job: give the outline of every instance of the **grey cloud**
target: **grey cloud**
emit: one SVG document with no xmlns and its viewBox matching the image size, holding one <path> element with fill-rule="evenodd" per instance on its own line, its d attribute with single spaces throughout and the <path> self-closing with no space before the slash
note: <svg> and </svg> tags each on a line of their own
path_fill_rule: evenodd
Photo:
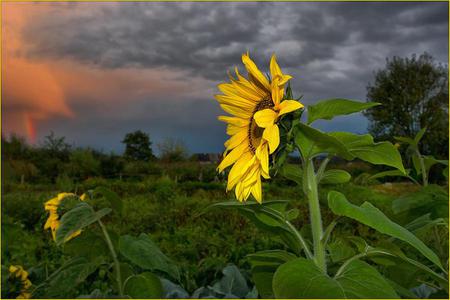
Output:
<svg viewBox="0 0 450 300">
<path fill-rule="evenodd" d="M 272 52 L 276 52 L 280 64 L 285 72 L 294 76 L 293 84 L 297 95 L 303 92 L 305 104 L 335 96 L 364 100 L 367 83 L 373 80 L 373 72 L 384 67 L 386 57 L 405 56 L 426 51 L 435 56 L 438 61 L 448 64 L 448 3 L 429 2 L 365 3 L 345 2 L 313 3 L 307 2 L 283 3 L 121 3 L 116 5 L 84 3 L 69 5 L 55 4 L 55 13 L 50 17 L 34 20 L 32 26 L 25 27 L 24 37 L 31 45 L 27 54 L 30 58 L 38 59 L 43 57 L 61 59 L 69 58 L 106 69 L 128 67 L 149 68 L 162 67 L 189 74 L 208 80 L 213 84 L 226 79 L 226 71 L 237 65 L 241 70 L 240 55 L 248 49 L 258 65 L 268 66 L 267 61 Z M 90 114 L 80 114 L 84 119 L 79 124 L 70 121 L 59 127 L 69 132 L 87 132 L 94 126 L 104 136 L 100 139 L 93 137 L 88 139 L 80 134 L 79 139 L 89 143 L 100 143 L 117 147 L 119 136 L 130 130 L 140 128 L 147 130 L 158 140 L 166 136 L 183 136 L 193 151 L 220 150 L 224 139 L 223 126 L 214 119 L 220 112 L 210 93 L 204 93 L 197 98 L 187 99 L 185 104 L 172 109 L 184 110 L 172 124 L 164 121 L 173 116 L 177 111 L 165 111 L 159 100 L 153 99 L 136 104 L 136 111 L 130 119 L 113 122 L 106 120 L 101 121 L 93 108 Z M 367 120 L 360 115 L 338 119 L 333 123 L 328 122 L 318 123 L 320 128 L 347 130 L 362 133 L 367 126 Z M 59 10 L 84 10 L 89 5 L 89 13 L 58 14 Z M 52 123 L 45 124 L 45 130 L 62 123 L 55 119 Z M 138 113 L 149 110 L 153 112 L 150 117 Z M 111 142 L 113 135 L 116 142 Z"/>
<path fill-rule="evenodd" d="M 39 56 L 70 57 L 106 68 L 118 68 L 126 66 L 149 67 L 168 67 L 185 70 L 205 78 L 218 80 L 224 78 L 224 69 L 228 69 L 237 63 L 241 53 L 247 50 L 254 52 L 258 61 L 275 50 L 284 56 L 287 67 L 298 67 L 312 61 L 332 59 L 340 47 L 362 43 L 383 44 L 392 49 L 407 48 L 415 51 L 414 46 L 422 42 L 429 42 L 433 39 L 444 39 L 448 37 L 447 22 L 447 3 L 304 3 L 125 3 L 115 6 L 96 4 L 96 14 L 90 14 L 48 18 L 40 20 L 25 32 L 26 39 L 34 43 L 30 55 Z M 447 49 L 434 49 L 439 59 L 446 59 Z M 374 53 L 359 54 L 366 58 Z"/>
</svg>

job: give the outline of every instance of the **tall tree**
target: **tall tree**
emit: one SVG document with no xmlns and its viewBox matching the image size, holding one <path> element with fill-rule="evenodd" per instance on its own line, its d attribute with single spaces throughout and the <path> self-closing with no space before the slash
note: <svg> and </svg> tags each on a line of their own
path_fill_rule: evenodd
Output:
<svg viewBox="0 0 450 300">
<path fill-rule="evenodd" d="M 409 58 L 394 57 L 387 60 L 386 67 L 375 74 L 375 82 L 367 86 L 367 101 L 381 102 L 383 106 L 376 107 L 368 110 L 365 114 L 370 121 L 369 132 L 379 139 L 391 139 L 395 136 L 406 136 L 413 137 L 422 127 L 428 127 L 427 132 L 423 139 L 422 148 L 423 153 L 431 154 L 443 157 L 448 157 L 449 130 L 448 115 L 448 67 L 437 63 L 430 54 L 425 53 L 416 58 L 416 54 Z"/>
<path fill-rule="evenodd" d="M 153 152 L 151 146 L 151 142 L 148 134 L 145 133 L 140 130 L 130 133 L 126 134 L 126 135 L 122 142 L 126 145 L 124 157 L 130 160 L 141 161 L 148 161 L 154 158 Z"/>
</svg>

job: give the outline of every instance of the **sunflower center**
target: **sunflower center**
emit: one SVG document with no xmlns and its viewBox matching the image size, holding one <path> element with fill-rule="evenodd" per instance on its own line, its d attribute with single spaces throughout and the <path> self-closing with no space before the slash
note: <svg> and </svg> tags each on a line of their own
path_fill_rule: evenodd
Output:
<svg viewBox="0 0 450 300">
<path fill-rule="evenodd" d="M 248 133 L 249 147 L 251 151 L 255 154 L 256 150 L 260 143 L 264 130 L 264 128 L 259 127 L 256 122 L 254 118 L 254 115 L 259 111 L 266 109 L 272 109 L 274 106 L 273 102 L 270 96 L 268 96 L 264 98 L 256 105 L 254 110 L 250 121 L 250 125 L 248 129 Z"/>
</svg>

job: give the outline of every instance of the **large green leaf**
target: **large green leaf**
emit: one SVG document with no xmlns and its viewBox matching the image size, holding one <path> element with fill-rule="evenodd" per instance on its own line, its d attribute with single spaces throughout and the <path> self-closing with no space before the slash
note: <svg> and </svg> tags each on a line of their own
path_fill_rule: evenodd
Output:
<svg viewBox="0 0 450 300">
<path fill-rule="evenodd" d="M 335 191 L 330 191 L 328 195 L 328 203 L 330 208 L 336 215 L 348 217 L 358 221 L 378 231 L 403 241 L 407 243 L 416 249 L 431 261 L 443 270 L 443 268 L 437 255 L 412 233 L 398 224 L 393 222 L 378 209 L 368 202 L 365 202 L 359 207 L 350 203 L 343 194 Z"/>
<path fill-rule="evenodd" d="M 105 199 L 109 201 L 113 210 L 120 214 L 122 214 L 123 209 L 123 205 L 122 201 L 118 195 L 116 193 L 105 187 L 98 187 L 93 191 L 94 195 L 98 195 L 99 194 L 106 198 Z"/>
<path fill-rule="evenodd" d="M 286 178 L 292 181 L 297 183 L 300 186 L 302 186 L 302 178 L 303 174 L 302 169 L 299 165 L 287 164 L 286 162 L 280 170 L 280 174 Z"/>
<path fill-rule="evenodd" d="M 155 270 L 161 271 L 171 276 L 175 279 L 179 280 L 179 272 L 177 267 L 172 263 L 170 259 L 166 257 L 148 235 L 142 233 L 137 238 L 129 235 L 124 235 L 119 238 L 119 252 L 133 263 L 143 269 L 152 271 Z"/>
<path fill-rule="evenodd" d="M 252 279 L 256 286 L 258 291 L 262 298 L 273 298 L 274 296 L 272 288 L 272 283 L 274 274 L 278 267 L 283 264 L 298 257 L 293 254 L 283 250 L 269 250 L 257 252 L 246 256 L 251 266 Z"/>
<path fill-rule="evenodd" d="M 343 170 L 335 169 L 330 169 L 325 171 L 320 179 L 319 183 L 322 184 L 341 184 L 350 181 L 351 177 L 351 175 L 347 172 Z"/>
<path fill-rule="evenodd" d="M 336 116 L 341 115 L 346 115 L 354 113 L 376 106 L 380 105 L 380 103 L 370 102 L 361 102 L 352 100 L 337 98 L 335 99 L 331 99 L 323 100 L 313 105 L 308 105 L 308 125 L 316 120 L 321 119 L 330 120 Z"/>
<path fill-rule="evenodd" d="M 383 142 L 375 143 L 372 136 L 368 134 L 363 135 L 359 135 L 346 132 L 330 132 L 329 135 L 333 137 L 345 145 L 348 152 L 355 157 L 373 164 L 380 165 L 385 165 L 393 167 L 399 170 L 403 173 L 405 173 L 405 171 L 400 154 L 395 146 L 388 142 Z"/>
<path fill-rule="evenodd" d="M 409 169 L 405 169 L 406 173 L 403 173 L 399 170 L 391 170 L 380 172 L 372 175 L 367 179 L 369 180 L 373 180 L 385 177 L 405 177 L 415 182 L 415 179 L 414 179 L 408 175 L 410 171 Z"/>
<path fill-rule="evenodd" d="M 408 213 L 412 218 L 416 218 L 430 212 L 433 218 L 437 218 L 441 217 L 448 218 L 448 211 L 449 195 L 445 189 L 437 185 L 432 184 L 422 188 L 419 190 L 401 197 L 392 202 L 392 209 L 395 214 Z"/>
<path fill-rule="evenodd" d="M 208 209 L 212 208 L 237 209 L 242 214 L 248 218 L 260 229 L 266 231 L 276 234 L 293 252 L 300 254 L 302 249 L 299 243 L 298 237 L 299 233 L 294 231 L 295 229 L 289 226 L 288 222 L 291 217 L 292 212 L 287 212 L 286 207 L 289 202 L 288 200 L 272 200 L 268 201 L 265 201 L 261 204 L 250 201 L 243 203 L 235 201 L 220 202 L 209 206 Z"/>
<path fill-rule="evenodd" d="M 70 240 L 64 244 L 63 252 L 67 255 L 74 257 L 79 256 L 83 256 L 91 260 L 96 258 L 102 256 L 106 259 L 110 259 L 110 254 L 107 243 L 105 242 L 104 237 L 100 232 L 96 232 L 93 230 L 88 230 L 76 238 Z"/>
<path fill-rule="evenodd" d="M 82 202 L 77 204 L 74 208 L 64 214 L 61 219 L 60 224 L 56 232 L 56 240 L 57 246 L 67 241 L 70 236 L 77 231 L 82 229 L 99 220 L 104 216 L 111 212 L 111 209 L 107 208 L 102 209 L 97 212 L 95 212 L 89 204 L 85 202 Z"/>
<path fill-rule="evenodd" d="M 139 299 L 149 299 L 162 298 L 163 294 L 163 288 L 162 284 L 160 280 L 157 276 L 149 272 L 145 272 L 138 275 L 134 275 L 126 279 L 124 287 L 124 293 L 132 298 Z"/>
<path fill-rule="evenodd" d="M 46 282 L 48 285 L 47 292 L 49 297 L 62 297 L 71 294 L 77 286 L 85 281 L 87 277 L 95 271 L 98 267 L 102 260 L 89 260 L 84 257 L 76 257 L 66 262 L 57 270 L 47 278 Z"/>
<path fill-rule="evenodd" d="M 309 158 L 321 153 L 326 153 L 335 154 L 349 160 L 353 159 L 354 157 L 347 149 L 345 145 L 340 141 L 334 137 L 317 129 L 311 127 L 300 122 L 296 127 L 295 142 L 301 153 L 305 158 Z"/>
<path fill-rule="evenodd" d="M 364 262 L 356 260 L 349 263 L 342 271 L 339 276 L 332 278 L 322 272 L 313 261 L 302 258 L 297 258 L 286 263 L 279 267 L 274 276 L 273 281 L 273 289 L 276 298 L 326 298 L 330 299 L 337 298 L 398 298 L 394 290 L 378 272 L 376 269 Z"/>
</svg>

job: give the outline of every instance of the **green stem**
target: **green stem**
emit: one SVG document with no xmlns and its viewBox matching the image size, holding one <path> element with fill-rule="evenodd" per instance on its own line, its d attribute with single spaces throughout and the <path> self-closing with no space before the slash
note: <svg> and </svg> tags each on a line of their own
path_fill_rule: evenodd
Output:
<svg viewBox="0 0 450 300">
<path fill-rule="evenodd" d="M 328 164 L 330 160 L 330 157 L 326 157 L 323 161 L 319 167 L 318 171 L 317 169 L 316 182 L 319 183 L 322 178 L 325 171 L 326 167 Z"/>
<path fill-rule="evenodd" d="M 123 296 L 123 291 L 121 275 L 120 263 L 119 263 L 116 252 L 115 253 L 114 247 L 111 240 L 106 228 L 103 223 L 99 219 L 98 222 L 101 228 L 110 251 L 113 259 L 116 271 L 116 280 L 118 285 L 119 293 L 120 296 Z"/>
<path fill-rule="evenodd" d="M 301 245 L 305 252 L 306 257 L 309 259 L 313 259 L 313 256 L 309 249 L 309 248 L 306 242 L 298 231 L 290 222 L 286 220 L 285 222 L 288 226 L 294 233 L 296 237 L 299 241 Z"/>
<path fill-rule="evenodd" d="M 335 278 L 339 277 L 344 271 L 349 264 L 354 261 L 360 258 L 365 257 L 371 255 L 375 255 L 380 254 L 390 256 L 394 256 L 390 253 L 380 250 L 366 250 L 366 251 L 355 255 L 343 263 L 336 273 L 334 277 Z"/>
<path fill-rule="evenodd" d="M 305 161 L 304 174 L 303 178 L 304 184 L 304 191 L 307 197 L 309 203 L 310 217 L 314 247 L 314 260 L 316 264 L 322 271 L 326 273 L 326 269 L 325 250 L 324 246 L 321 241 L 322 240 L 323 232 L 322 222 L 318 195 L 318 191 L 315 172 L 312 159 L 308 159 Z"/>
<path fill-rule="evenodd" d="M 423 157 L 417 149 L 416 151 L 416 155 L 417 155 L 419 160 L 422 173 L 423 185 L 423 186 L 427 186 L 428 184 L 428 178 L 427 174 Z"/>
</svg>

